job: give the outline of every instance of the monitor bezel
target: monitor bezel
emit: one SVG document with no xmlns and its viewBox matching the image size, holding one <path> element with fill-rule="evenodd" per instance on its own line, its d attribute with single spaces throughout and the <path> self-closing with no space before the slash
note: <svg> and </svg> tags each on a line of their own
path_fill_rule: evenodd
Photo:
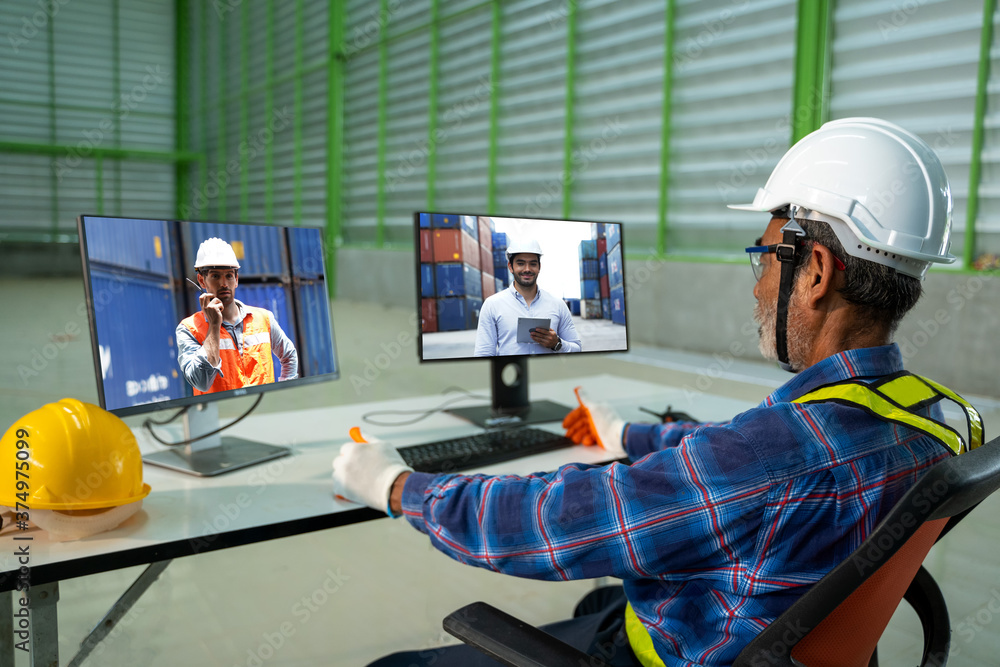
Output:
<svg viewBox="0 0 1000 667">
<path fill-rule="evenodd" d="M 418 363 L 465 362 L 482 362 L 490 360 L 505 360 L 555 358 L 564 358 L 564 355 L 556 354 L 521 355 L 505 355 L 480 357 L 472 356 L 465 357 L 424 359 L 423 348 L 421 278 L 420 245 L 420 215 L 465 215 L 478 217 L 501 218 L 523 220 L 535 220 L 543 222 L 573 222 L 593 224 L 615 224 L 619 226 L 620 242 L 623 249 L 622 262 L 623 288 L 625 283 L 626 262 L 624 253 L 625 241 L 625 224 L 619 221 L 597 220 L 574 218 L 554 218 L 534 216 L 527 217 L 511 215 L 444 211 L 436 211 L 418 210 L 413 213 L 415 276 L 417 347 Z M 615 354 L 629 352 L 631 345 L 628 322 L 628 289 L 624 287 L 623 294 L 626 316 L 625 332 L 626 342 L 624 350 L 582 350 L 573 355 Z"/>
<path fill-rule="evenodd" d="M 91 350 L 100 407 L 120 417 L 185 407 L 279 390 L 305 386 L 340 379 L 341 372 L 336 345 L 336 339 L 331 308 L 330 319 L 331 348 L 333 355 L 335 372 L 252 386 L 219 392 L 130 406 L 114 408 L 107 408 L 103 381 L 99 376 L 101 365 L 99 346 L 96 327 L 96 314 L 89 265 L 89 259 L 84 222 L 88 218 L 162 221 L 175 224 L 190 223 L 249 225 L 287 228 L 295 226 L 247 221 L 220 221 L 182 220 L 174 218 L 140 218 L 133 216 L 112 216 L 96 214 L 83 214 L 77 217 L 77 225 L 89 330 L 91 342 Z M 325 251 L 323 257 L 324 281 L 328 280 Z"/>
</svg>

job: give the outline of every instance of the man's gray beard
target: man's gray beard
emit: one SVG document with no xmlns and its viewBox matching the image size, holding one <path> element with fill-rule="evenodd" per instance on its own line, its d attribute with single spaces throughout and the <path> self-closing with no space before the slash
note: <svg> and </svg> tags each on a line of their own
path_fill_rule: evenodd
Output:
<svg viewBox="0 0 1000 667">
<path fill-rule="evenodd" d="M 806 348 L 801 321 L 801 310 L 798 306 L 801 299 L 797 290 L 794 290 L 789 301 L 786 325 L 786 341 L 789 364 L 795 372 L 799 372 L 806 367 L 804 352 Z M 753 317 L 758 326 L 759 336 L 759 350 L 766 360 L 778 361 L 776 342 L 776 321 L 777 305 L 776 300 L 766 304 L 762 301 L 758 300 L 755 306 Z"/>
</svg>

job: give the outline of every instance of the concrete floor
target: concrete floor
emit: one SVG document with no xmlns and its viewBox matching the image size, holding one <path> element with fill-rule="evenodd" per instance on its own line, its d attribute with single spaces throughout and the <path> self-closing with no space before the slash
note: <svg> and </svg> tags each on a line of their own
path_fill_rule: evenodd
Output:
<svg viewBox="0 0 1000 667">
<path fill-rule="evenodd" d="M 427 539 L 403 523 L 387 519 L 175 560 L 86 665 L 361 665 L 392 650 L 430 647 L 451 641 L 439 626 L 442 616 L 471 601 L 483 599 L 536 624 L 565 618 L 578 598 L 598 581 L 551 583 L 515 579 L 458 564 L 431 548 Z M 7 314 L 2 325 L 7 348 L 0 370 L 0 424 L 4 429 L 22 414 L 66 395 L 97 402 L 82 284 L 70 279 L 35 279 L 23 281 L 0 280 L 0 308 Z M 258 410 L 266 412 L 434 394 L 456 385 L 479 392 L 489 385 L 488 368 L 474 362 L 417 363 L 412 312 L 402 309 L 337 301 L 332 310 L 342 373 L 340 381 L 269 393 Z M 927 563 L 946 594 L 954 629 L 952 666 L 994 665 L 1000 649 L 1000 589 L 1000 503 L 990 500 L 933 550 Z M 739 361 L 725 355 L 703 356 L 643 347 L 626 354 L 561 357 L 531 364 L 532 381 L 611 373 L 690 390 L 691 405 L 677 406 L 707 420 L 726 417 L 697 412 L 698 391 L 748 401 L 757 401 L 788 377 L 771 365 Z M 142 569 L 132 568 L 62 582 L 60 608 L 60 653 L 66 662 L 79 642 Z M 912 665 L 919 653 L 919 623 L 908 609 L 897 612 L 879 648 L 883 665 Z M 967 397 L 984 412 L 989 438 L 1000 423 L 1000 405 L 995 397 Z M 253 398 L 224 401 L 220 409 L 224 417 L 241 413 Z M 346 434 L 331 434 L 331 440 L 343 440 Z"/>
</svg>

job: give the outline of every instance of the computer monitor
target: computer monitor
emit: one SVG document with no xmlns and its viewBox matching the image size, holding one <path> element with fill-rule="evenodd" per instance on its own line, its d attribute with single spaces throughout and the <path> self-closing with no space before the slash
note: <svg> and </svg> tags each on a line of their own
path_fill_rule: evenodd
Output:
<svg viewBox="0 0 1000 667">
<path fill-rule="evenodd" d="M 193 222 L 84 215 L 78 221 L 87 310 L 101 407 L 122 417 L 172 408 L 188 408 L 183 420 L 185 446 L 172 447 L 144 456 L 149 463 L 200 476 L 214 475 L 286 455 L 288 448 L 211 434 L 218 429 L 218 400 L 337 379 L 339 375 L 330 317 L 321 229 L 251 224 Z M 209 284 L 215 284 L 229 324 L 218 328 L 218 352 L 213 365 L 208 359 L 212 327 L 205 318 L 199 298 Z M 225 264 L 233 257 L 239 265 L 227 288 L 204 271 L 201 279 L 194 268 L 201 244 L 212 238 L 207 259 Z M 216 267 L 219 281 L 224 267 Z"/>
<path fill-rule="evenodd" d="M 528 358 L 624 351 L 628 349 L 621 223 L 426 212 L 416 212 L 413 219 L 415 238 L 416 290 L 420 324 L 418 352 L 421 362 L 476 359 L 490 362 L 492 398 L 490 406 L 454 409 L 449 411 L 485 427 L 510 423 L 535 423 L 561 420 L 570 408 L 553 402 L 529 400 Z M 526 263 L 512 273 L 509 251 L 524 250 L 529 259 L 533 249 L 541 253 L 539 264 Z M 524 297 L 537 284 L 538 291 L 529 304 Z"/>
</svg>

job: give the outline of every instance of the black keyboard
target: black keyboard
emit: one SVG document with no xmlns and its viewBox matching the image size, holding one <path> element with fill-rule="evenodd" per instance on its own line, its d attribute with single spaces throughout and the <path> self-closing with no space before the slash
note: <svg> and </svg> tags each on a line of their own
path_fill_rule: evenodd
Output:
<svg viewBox="0 0 1000 667">
<path fill-rule="evenodd" d="M 487 431 L 467 436 L 399 448 L 399 452 L 408 465 L 418 472 L 441 473 L 456 472 L 575 445 L 569 438 L 545 430 L 534 428 L 515 428 Z"/>
</svg>

